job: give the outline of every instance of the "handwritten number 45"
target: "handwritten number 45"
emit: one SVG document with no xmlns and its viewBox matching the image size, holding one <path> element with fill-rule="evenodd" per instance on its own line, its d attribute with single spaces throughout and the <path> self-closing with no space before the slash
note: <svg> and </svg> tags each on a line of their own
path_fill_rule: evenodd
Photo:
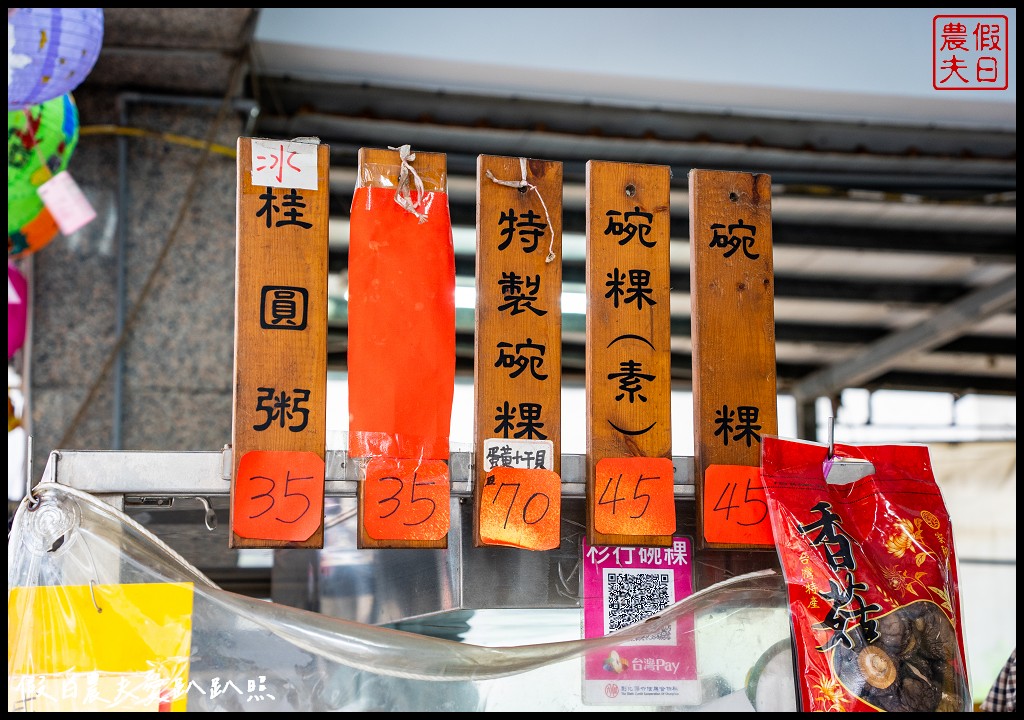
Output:
<svg viewBox="0 0 1024 720">
<path fill-rule="evenodd" d="M 640 486 L 642 482 L 660 479 L 656 477 L 645 477 L 641 475 L 636 481 L 632 498 L 618 493 L 624 476 L 620 473 L 617 478 L 609 477 L 598 501 L 598 505 L 612 505 L 611 513 L 616 514 L 617 502 L 631 500 L 643 500 L 643 507 L 638 513 L 629 517 L 635 519 L 642 517 L 648 508 L 652 497 L 648 493 L 640 493 Z M 609 498 L 609 490 L 611 490 L 611 497 Z M 614 482 L 614 489 L 611 488 Z"/>
<path fill-rule="evenodd" d="M 726 484 L 714 506 L 714 511 L 725 512 L 726 522 L 730 519 L 732 509 L 738 510 L 743 506 L 751 503 L 760 504 L 761 510 L 757 519 L 749 522 L 736 521 L 737 525 L 744 526 L 751 526 L 759 524 L 767 518 L 767 503 L 759 497 L 751 497 L 752 492 L 760 494 L 764 492 L 761 487 L 748 478 L 746 484 L 741 505 L 734 502 L 739 483 L 730 482 Z"/>
<path fill-rule="evenodd" d="M 385 476 L 380 478 L 380 482 L 389 481 L 395 482 L 399 485 L 393 494 L 378 501 L 378 504 L 382 506 L 386 503 L 394 503 L 389 511 L 379 516 L 382 520 L 388 518 L 395 514 L 401 508 L 401 501 L 398 497 L 405 487 L 405 481 L 399 476 Z M 406 526 L 415 526 L 427 521 L 434 513 L 436 509 L 436 502 L 430 497 L 416 497 L 416 486 L 433 485 L 434 481 L 417 483 L 417 473 L 414 471 L 411 489 L 410 505 L 424 502 L 429 503 L 430 508 L 422 519 L 415 522 L 402 522 Z"/>
</svg>

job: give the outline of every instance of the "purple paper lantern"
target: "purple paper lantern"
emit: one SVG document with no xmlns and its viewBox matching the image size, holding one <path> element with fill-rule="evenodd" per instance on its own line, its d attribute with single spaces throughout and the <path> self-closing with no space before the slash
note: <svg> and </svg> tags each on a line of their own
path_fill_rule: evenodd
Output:
<svg viewBox="0 0 1024 720">
<path fill-rule="evenodd" d="M 9 361 L 23 345 L 26 336 L 28 301 L 28 284 L 26 279 L 16 267 L 9 261 L 8 266 L 8 339 Z"/>
<path fill-rule="evenodd" d="M 102 8 L 8 8 L 8 111 L 22 110 L 66 94 L 78 87 L 92 70 L 98 58 L 103 38 L 104 17 Z"/>
</svg>

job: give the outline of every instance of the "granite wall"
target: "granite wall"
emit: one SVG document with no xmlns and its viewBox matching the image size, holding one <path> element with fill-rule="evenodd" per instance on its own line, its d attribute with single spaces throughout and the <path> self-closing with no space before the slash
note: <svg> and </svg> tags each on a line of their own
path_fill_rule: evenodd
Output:
<svg viewBox="0 0 1024 720">
<path fill-rule="evenodd" d="M 234 292 L 236 163 L 233 157 L 213 152 L 203 160 L 203 150 L 189 146 L 189 139 L 204 141 L 218 120 L 220 102 L 92 93 L 78 103 L 82 131 L 68 169 L 98 213 L 95 221 L 69 236 L 59 236 L 32 256 L 33 289 L 32 344 L 26 367 L 31 411 L 34 477 L 38 479 L 52 449 L 127 450 L 218 450 L 231 440 Z M 214 131 L 213 141 L 232 150 L 245 129 L 246 114 L 232 107 Z M 122 347 L 123 367 L 114 361 L 119 308 L 127 329 Z M 123 266 L 124 292 L 118 289 Z M 130 130 L 116 131 L 118 123 Z"/>
</svg>

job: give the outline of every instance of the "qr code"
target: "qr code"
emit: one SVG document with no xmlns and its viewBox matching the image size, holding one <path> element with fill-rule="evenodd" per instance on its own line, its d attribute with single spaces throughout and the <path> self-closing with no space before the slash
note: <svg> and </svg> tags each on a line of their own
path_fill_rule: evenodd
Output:
<svg viewBox="0 0 1024 720">
<path fill-rule="evenodd" d="M 615 569 L 607 568 L 603 570 L 603 582 L 606 634 L 616 631 L 642 621 L 672 605 L 675 601 L 674 571 L 670 570 Z M 629 643 L 648 645 L 674 645 L 676 641 L 675 634 L 675 623 L 670 623 L 657 631 Z"/>
</svg>

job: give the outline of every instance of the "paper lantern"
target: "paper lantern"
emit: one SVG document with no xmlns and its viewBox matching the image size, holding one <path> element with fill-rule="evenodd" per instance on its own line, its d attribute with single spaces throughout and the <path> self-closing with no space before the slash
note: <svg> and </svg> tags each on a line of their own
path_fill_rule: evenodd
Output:
<svg viewBox="0 0 1024 720">
<path fill-rule="evenodd" d="M 22 257 L 40 249 L 57 235 L 57 227 L 38 194 L 38 187 L 57 173 L 66 169 L 78 141 L 79 123 L 77 108 L 71 95 L 67 94 L 24 110 L 9 111 L 8 197 L 9 258 Z"/>
<path fill-rule="evenodd" d="M 8 267 L 8 355 L 9 361 L 24 344 L 26 333 L 28 301 L 28 284 L 26 278 L 10 261 Z"/>
<path fill-rule="evenodd" d="M 104 17 L 102 8 L 8 8 L 8 39 L 9 51 L 8 74 L 8 110 L 19 110 L 62 96 L 74 90 L 89 74 L 97 61 L 103 38 Z"/>
</svg>

